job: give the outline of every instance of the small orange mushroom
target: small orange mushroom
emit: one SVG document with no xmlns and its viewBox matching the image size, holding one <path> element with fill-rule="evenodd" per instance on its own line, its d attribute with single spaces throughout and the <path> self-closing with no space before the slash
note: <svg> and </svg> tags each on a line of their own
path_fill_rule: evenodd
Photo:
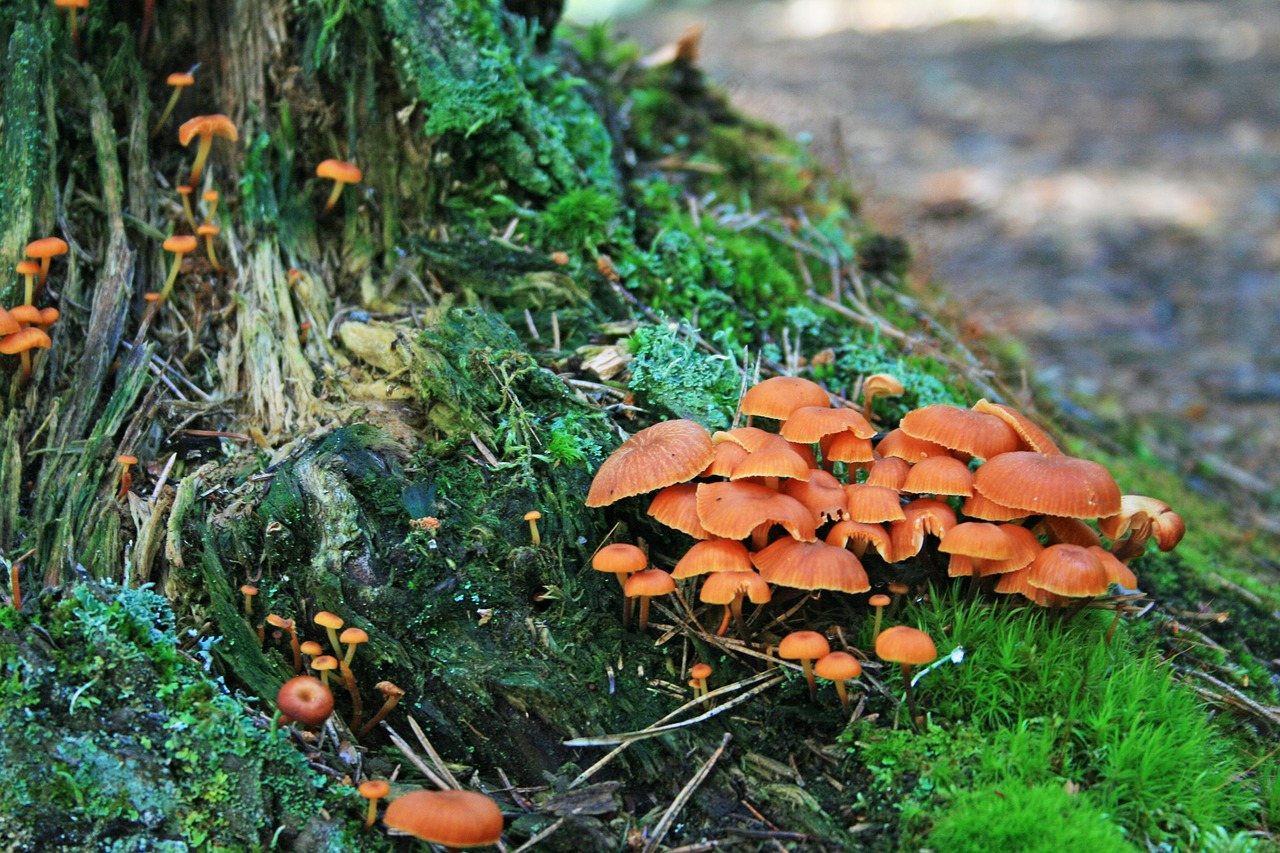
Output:
<svg viewBox="0 0 1280 853">
<path fill-rule="evenodd" d="M 212 222 L 216 214 L 220 197 L 218 191 L 214 189 L 206 190 L 201 196 L 208 208 L 205 218 L 207 222 Z"/>
<path fill-rule="evenodd" d="M 0 339 L 0 353 L 7 355 L 21 355 L 22 375 L 24 383 L 30 378 L 31 373 L 30 350 L 37 348 L 51 349 L 51 338 L 42 330 L 33 326 L 28 326 L 15 333 Z"/>
<path fill-rule="evenodd" d="M 32 304 L 34 300 L 35 286 L 35 280 L 41 271 L 41 265 L 34 260 L 27 259 L 18 263 L 16 267 L 16 272 L 25 277 L 25 296 L 24 300 L 25 304 Z"/>
<path fill-rule="evenodd" d="M 39 296 L 39 291 L 43 289 L 48 275 L 52 257 L 67 253 L 69 247 L 65 241 L 56 237 L 48 237 L 34 240 L 26 246 L 26 256 L 40 261 L 40 272 L 35 295 Z M 32 304 L 33 300 L 28 297 L 27 304 Z"/>
<path fill-rule="evenodd" d="M 244 596 L 246 617 L 251 619 L 253 611 L 252 602 L 253 598 L 259 593 L 259 589 L 254 585 L 246 583 L 241 586 L 240 590 Z"/>
<path fill-rule="evenodd" d="M 175 88 L 161 116 L 156 123 L 151 133 L 151 138 L 156 136 L 171 114 L 184 88 L 195 83 L 193 73 L 197 66 L 186 72 L 174 72 L 167 76 L 166 83 Z"/>
<path fill-rule="evenodd" d="M 120 482 L 117 495 L 117 499 L 124 500 L 130 490 L 132 479 L 132 475 L 130 471 L 131 466 L 136 465 L 138 461 L 137 457 L 129 454 L 121 454 L 116 457 L 116 461 L 121 464 L 122 468 L 120 478 Z M 252 612 L 249 606 L 248 597 L 246 597 L 246 608 L 247 612 Z M 258 591 L 254 589 L 255 594 Z"/>
<path fill-rule="evenodd" d="M 328 213 L 336 204 L 345 185 L 351 183 L 359 183 L 363 177 L 362 171 L 352 163 L 327 158 L 316 167 L 316 176 L 334 180 L 335 184 L 321 215 Z"/>
<path fill-rule="evenodd" d="M 650 601 L 652 597 L 672 593 L 675 589 L 675 584 L 670 574 L 660 569 L 650 568 L 638 572 L 628 578 L 624 586 L 624 594 L 629 598 L 639 597 L 640 601 L 639 622 L 638 629 L 642 632 L 646 630 L 648 622 Z"/>
<path fill-rule="evenodd" d="M 328 634 L 335 656 L 341 656 L 343 653 L 337 632 L 344 624 L 344 619 L 328 611 L 319 611 L 313 618 L 314 623 L 325 628 Z"/>
<path fill-rule="evenodd" d="M 375 687 L 384 696 L 384 704 L 373 717 L 369 719 L 359 731 L 359 736 L 363 738 L 367 736 L 379 722 L 383 720 L 398 703 L 406 691 L 389 681 L 381 681 Z"/>
<path fill-rule="evenodd" d="M 364 829 L 369 829 L 373 824 L 376 818 L 377 808 L 377 801 L 387 796 L 391 792 L 390 784 L 384 780 L 367 780 L 359 785 L 358 790 L 360 796 L 368 800 L 368 808 L 364 825 Z"/>
<path fill-rule="evenodd" d="M 529 522 L 532 543 L 535 547 L 540 546 L 541 542 L 540 534 L 538 529 L 537 522 L 543 515 L 537 510 L 531 510 L 524 515 L 524 519 Z"/>
<path fill-rule="evenodd" d="M 184 146 L 188 146 L 193 139 L 198 136 L 200 140 L 197 154 L 188 184 L 193 187 L 197 185 L 211 149 L 213 137 L 218 136 L 233 142 L 238 141 L 238 133 L 234 124 L 227 116 L 220 114 L 194 117 L 179 127 L 179 141 Z"/>
<path fill-rule="evenodd" d="M 198 245 L 196 236 L 191 235 L 174 235 L 164 241 L 163 246 L 164 250 L 174 253 L 174 259 L 165 285 L 162 290 L 157 304 L 161 304 L 167 300 L 171 293 L 177 277 L 184 255 L 196 249 Z"/>
<path fill-rule="evenodd" d="M 808 683 L 811 700 L 816 700 L 816 683 L 812 666 L 814 661 L 830 654 L 829 643 L 823 635 L 815 631 L 807 630 L 799 630 L 786 635 L 778 646 L 778 656 L 787 659 L 800 659 L 805 677 Z"/>
<path fill-rule="evenodd" d="M 194 188 L 190 185 L 184 184 L 177 187 L 176 191 L 181 198 L 184 214 L 193 231 L 197 227 L 190 198 Z"/>
<path fill-rule="evenodd" d="M 216 271 L 222 272 L 223 268 L 219 263 L 216 257 L 213 245 L 213 238 L 221 232 L 217 225 L 206 223 L 199 226 L 196 230 L 197 236 L 205 238 L 207 253 L 211 264 Z"/>
<path fill-rule="evenodd" d="M 277 711 L 272 721 L 271 732 L 274 735 L 281 717 L 287 717 L 309 726 L 321 725 L 333 711 L 334 699 L 332 692 L 316 678 L 303 675 L 291 679 L 282 686 L 277 696 Z"/>
<path fill-rule="evenodd" d="M 815 662 L 813 670 L 815 675 L 834 682 L 843 708 L 847 711 L 849 706 L 849 699 L 845 681 L 861 676 L 862 670 L 861 663 L 852 655 L 847 652 L 835 651 L 824 656 Z"/>
</svg>

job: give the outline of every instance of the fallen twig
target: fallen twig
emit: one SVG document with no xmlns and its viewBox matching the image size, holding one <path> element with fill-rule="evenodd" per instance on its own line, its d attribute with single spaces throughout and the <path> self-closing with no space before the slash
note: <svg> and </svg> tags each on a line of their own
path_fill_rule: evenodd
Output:
<svg viewBox="0 0 1280 853">
<path fill-rule="evenodd" d="M 707 777 L 723 753 L 732 737 L 731 733 L 726 732 L 716 750 L 680 791 L 659 821 L 644 848 L 644 853 L 654 853 L 676 816 L 693 793 Z"/>
</svg>

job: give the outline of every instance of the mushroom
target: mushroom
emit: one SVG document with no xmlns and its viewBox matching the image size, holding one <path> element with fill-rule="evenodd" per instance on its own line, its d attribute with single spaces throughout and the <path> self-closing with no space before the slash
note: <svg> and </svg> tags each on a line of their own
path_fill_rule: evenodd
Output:
<svg viewBox="0 0 1280 853">
<path fill-rule="evenodd" d="M 39 291 L 43 289 L 48 275 L 52 257 L 67 253 L 69 247 L 65 241 L 56 237 L 47 237 L 33 241 L 26 246 L 26 256 L 40 261 L 40 271 L 35 296 L 39 296 Z M 27 304 L 33 304 L 33 299 L 28 297 Z"/>
<path fill-rule="evenodd" d="M 339 662 L 339 670 L 344 679 L 344 684 L 352 700 L 353 706 L 353 714 L 351 724 L 352 729 L 360 728 L 363 716 L 362 699 L 350 665 L 355 652 L 355 646 L 368 642 L 368 636 L 365 631 L 357 627 L 350 627 L 345 629 L 339 637 L 340 642 L 347 644 L 345 655 Z"/>
<path fill-rule="evenodd" d="M 301 642 L 300 648 L 305 660 L 313 660 L 317 657 L 323 655 L 323 648 L 321 644 L 312 640 Z"/>
<path fill-rule="evenodd" d="M 336 615 L 327 611 L 319 611 L 313 618 L 314 623 L 326 629 L 333 649 L 336 656 L 341 656 L 343 653 L 337 632 L 344 624 L 344 620 Z"/>
<path fill-rule="evenodd" d="M 360 796 L 368 800 L 368 806 L 364 826 L 367 831 L 372 825 L 376 817 L 377 807 L 377 801 L 387 796 L 391 790 L 389 782 L 382 780 L 367 780 L 359 785 L 357 790 Z"/>
<path fill-rule="evenodd" d="M 190 197 L 193 191 L 193 186 L 187 184 L 183 184 L 175 188 L 181 199 L 184 214 L 193 231 L 197 228 L 192 206 L 190 201 Z"/>
<path fill-rule="evenodd" d="M 968 456 L 990 459 L 1001 454 L 1018 450 L 1020 446 L 1019 436 L 1011 426 L 999 417 L 947 404 L 936 404 L 919 408 L 905 414 L 898 427 L 906 435 L 915 439 L 934 443 Z"/>
<path fill-rule="evenodd" d="M 862 665 L 851 653 L 840 651 L 834 651 L 817 660 L 812 668 L 815 676 L 834 681 L 843 708 L 848 711 L 849 702 L 846 681 L 858 677 L 862 672 Z"/>
<path fill-rule="evenodd" d="M 1041 514 L 1082 519 L 1114 516 L 1121 512 L 1121 493 L 1116 481 L 1105 467 L 1095 462 L 1064 455 L 1047 456 L 1031 451 L 1015 451 L 1001 454 L 987 461 L 977 469 L 974 482 L 974 491 L 996 504 L 1030 514 Z"/>
<path fill-rule="evenodd" d="M 390 803 L 383 817 L 383 822 L 386 827 L 453 850 L 495 844 L 500 840 L 503 828 L 503 815 L 495 802 L 482 794 L 461 790 L 418 790 L 401 796 Z"/>
<path fill-rule="evenodd" d="M 233 142 L 238 141 L 238 133 L 234 124 L 227 116 L 219 114 L 204 116 L 197 116 L 184 123 L 179 129 L 179 141 L 184 146 L 189 146 L 192 139 L 198 136 L 200 140 L 196 158 L 188 184 L 193 187 L 197 185 L 210 151 L 214 136 L 218 136 Z"/>
<path fill-rule="evenodd" d="M 286 681 L 277 694 L 277 711 L 272 721 L 271 732 L 273 736 L 283 715 L 309 726 L 321 725 L 333 711 L 334 699 L 332 692 L 319 680 L 311 676 L 301 675 Z"/>
<path fill-rule="evenodd" d="M 30 377 L 31 373 L 30 350 L 37 348 L 51 349 L 51 338 L 42 330 L 33 326 L 29 326 L 0 339 L 0 353 L 7 355 L 20 355 L 22 367 L 22 382 L 27 381 Z"/>
<path fill-rule="evenodd" d="M 778 647 L 778 656 L 785 659 L 800 660 L 805 677 L 808 683 L 811 700 L 816 700 L 816 683 L 812 666 L 813 661 L 829 654 L 831 650 L 825 637 L 816 631 L 802 630 L 790 633 L 784 637 Z"/>
<path fill-rule="evenodd" d="M 936 648 L 931 638 L 922 631 L 906 626 L 900 625 L 888 628 L 877 637 L 875 644 L 876 655 L 886 662 L 897 662 L 901 665 L 907 701 L 912 724 L 916 727 L 918 715 L 911 684 L 910 671 L 912 665 L 928 664 L 937 658 Z"/>
<path fill-rule="evenodd" d="M 174 87 L 171 97 L 151 133 L 151 138 L 156 136 L 171 114 L 184 88 L 195 83 L 193 72 L 197 66 L 188 71 L 171 73 L 166 80 L 167 85 Z"/>
<path fill-rule="evenodd" d="M 302 673 L 302 663 L 300 646 L 293 619 L 282 617 L 276 614 L 269 614 L 266 618 L 266 623 L 285 631 L 289 634 L 295 672 Z"/>
<path fill-rule="evenodd" d="M 897 378 L 887 373 L 878 373 L 867 377 L 863 383 L 863 416 L 869 421 L 873 420 L 872 404 L 876 396 L 897 396 L 905 393 L 905 388 Z"/>
<path fill-rule="evenodd" d="M 712 673 L 712 667 L 705 663 L 696 663 L 690 671 L 691 680 L 695 683 L 695 692 L 697 697 L 705 696 L 707 692 L 707 685 L 706 680 Z"/>
<path fill-rule="evenodd" d="M 213 243 L 213 237 L 220 233 L 219 227 L 208 222 L 197 227 L 196 232 L 199 237 L 204 237 L 206 242 L 207 254 L 211 264 L 217 272 L 222 272 L 223 268 L 219 263 L 215 255 Z"/>
<path fill-rule="evenodd" d="M 802 542 L 784 536 L 760 551 L 752 554 L 751 558 L 764 580 L 773 585 L 805 590 L 830 590 L 847 593 L 867 592 L 870 588 L 869 579 L 859 559 L 849 550 L 821 542 Z"/>
<path fill-rule="evenodd" d="M 77 9 L 87 9 L 89 5 L 89 0 L 54 0 L 54 5 L 60 8 L 65 8 L 69 10 L 69 24 L 71 37 L 74 44 L 79 48 L 79 36 L 77 20 Z"/>
<path fill-rule="evenodd" d="M 525 514 L 523 519 L 529 522 L 532 543 L 535 547 L 540 546 L 541 540 L 537 524 L 537 521 L 543 516 L 538 510 L 531 510 Z"/>
<path fill-rule="evenodd" d="M 253 608 L 252 603 L 254 597 L 259 594 L 259 589 L 254 585 L 246 583 L 241 586 L 240 590 L 244 597 L 245 613 L 247 618 L 252 619 Z"/>
<path fill-rule="evenodd" d="M 351 183 L 358 183 L 363 179 L 362 171 L 352 163 L 331 159 L 326 159 L 316 166 L 316 173 L 318 177 L 335 180 L 335 184 L 326 204 L 321 213 L 322 216 L 328 213 L 335 205 L 345 185 Z"/>
<path fill-rule="evenodd" d="M 592 508 L 606 506 L 628 497 L 656 490 L 697 477 L 715 458 L 715 451 L 710 436 L 702 426 L 690 420 L 676 419 L 655 424 L 632 435 L 601 464 L 591 484 L 585 505 Z"/>
<path fill-rule="evenodd" d="M 772 591 L 767 582 L 755 571 L 718 571 L 707 575 L 699 594 L 699 600 L 711 604 L 721 604 L 725 606 L 724 615 L 716 636 L 721 636 L 725 633 L 731 616 L 735 620 L 741 639 L 747 643 L 752 642 L 752 636 L 741 611 L 744 597 L 756 604 L 768 603 L 772 597 Z"/>
<path fill-rule="evenodd" d="M 184 255 L 196 249 L 198 244 L 196 236 L 188 235 L 175 235 L 166 239 L 163 244 L 163 249 L 174 253 L 174 259 L 164 287 L 161 292 L 156 305 L 162 304 L 167 300 L 171 293 L 179 271 Z"/>
<path fill-rule="evenodd" d="M 868 603 L 875 608 L 876 613 L 873 625 L 873 643 L 878 638 L 882 621 L 883 609 L 891 603 L 890 597 L 884 594 L 876 594 L 869 598 Z"/>
<path fill-rule="evenodd" d="M 651 568 L 640 571 L 628 578 L 624 586 L 624 594 L 629 598 L 639 597 L 640 601 L 639 626 L 641 633 L 647 629 L 650 599 L 654 596 L 668 594 L 675 590 L 675 584 L 670 574 L 660 569 Z"/>
<path fill-rule="evenodd" d="M 380 721 L 386 717 L 404 695 L 405 691 L 390 681 L 380 681 L 375 688 L 384 696 L 384 704 L 360 729 L 358 733 L 361 738 L 366 737 Z"/>
<path fill-rule="evenodd" d="M 132 479 L 130 468 L 138 462 L 137 457 L 129 454 L 121 454 L 116 457 L 116 461 L 122 466 L 119 486 L 116 499 L 121 500 L 125 499 L 131 487 Z M 248 603 L 246 600 L 246 609 L 249 610 Z"/>
<path fill-rule="evenodd" d="M 624 591 L 623 610 L 623 628 L 629 627 L 631 610 L 630 598 L 625 597 L 626 581 L 629 576 L 644 569 L 648 563 L 647 555 L 637 546 L 625 543 L 615 543 L 602 548 L 592 557 L 592 565 L 594 570 L 614 574 Z"/>
<path fill-rule="evenodd" d="M 311 661 L 311 669 L 321 673 L 321 681 L 328 687 L 328 673 L 339 668 L 339 660 L 335 657 L 331 655 L 316 655 Z"/>
<path fill-rule="evenodd" d="M 752 417 L 757 416 L 783 421 L 787 420 L 796 409 L 809 406 L 831 407 L 830 396 L 819 384 L 806 379 L 788 376 L 775 376 L 758 383 L 746 391 L 741 400 L 739 407 L 740 413 L 748 416 L 748 426 Z"/>
<path fill-rule="evenodd" d="M 215 189 L 209 189 L 202 194 L 203 201 L 209 206 L 205 218 L 206 222 L 212 222 L 216 214 L 220 197 L 219 192 Z"/>
</svg>

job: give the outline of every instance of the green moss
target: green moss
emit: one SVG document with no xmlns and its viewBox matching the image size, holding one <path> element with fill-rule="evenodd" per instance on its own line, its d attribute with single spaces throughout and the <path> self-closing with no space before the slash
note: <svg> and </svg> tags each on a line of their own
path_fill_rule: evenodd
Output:
<svg viewBox="0 0 1280 853">
<path fill-rule="evenodd" d="M 323 808 L 354 809 L 307 767 L 304 757 L 282 739 L 273 739 L 222 686 L 202 671 L 197 661 L 209 662 L 207 643 L 180 654 L 173 614 L 165 600 L 152 592 L 83 583 L 64 594 L 44 593 L 26 607 L 15 625 L 0 632 L 0 758 L 11 775 L 0 793 L 0 813 L 6 814 L 5 835 L 43 850 L 60 844 L 93 849 L 151 849 L 151 838 L 200 847 L 241 849 L 268 845 L 277 830 L 285 841 L 316 832 Z M 336 828 L 324 850 L 349 849 L 354 839 Z"/>
<path fill-rule="evenodd" d="M 668 326 L 641 326 L 629 337 L 629 348 L 632 355 L 629 385 L 641 406 L 652 413 L 694 420 L 711 430 L 726 429 L 731 423 L 741 389 L 741 370 L 731 357 L 713 355 L 700 351 L 688 333 Z"/>
<path fill-rule="evenodd" d="M 938 823 L 928 837 L 929 847 L 941 853 L 985 853 L 992 850 L 1016 850 L 1028 853 L 1056 853 L 1063 850 L 1088 850 L 1097 853 L 1120 853 L 1139 849 L 1123 839 L 1122 833 L 1105 812 L 1093 806 L 1084 798 L 1074 797 L 1061 785 L 1024 786 L 1014 783 L 974 790 L 956 799 L 945 818 Z"/>
</svg>

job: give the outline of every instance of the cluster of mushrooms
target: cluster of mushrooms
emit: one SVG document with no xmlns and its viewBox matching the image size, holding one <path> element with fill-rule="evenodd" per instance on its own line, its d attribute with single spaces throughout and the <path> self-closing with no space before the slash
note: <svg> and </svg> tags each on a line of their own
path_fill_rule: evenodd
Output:
<svg viewBox="0 0 1280 853">
<path fill-rule="evenodd" d="M 16 272 L 25 277 L 24 302 L 9 309 L 0 306 L 0 354 L 21 356 L 20 384 L 30 379 L 32 369 L 31 356 L 35 349 L 50 349 L 52 342 L 47 330 L 59 319 L 60 313 L 56 307 L 37 308 L 35 303 L 43 293 L 53 257 L 64 254 L 68 251 L 68 244 L 57 236 L 33 240 L 26 247 L 26 258 L 17 264 Z"/>
<path fill-rule="evenodd" d="M 1126 564 L 1154 539 L 1161 551 L 1173 548 L 1185 533 L 1182 519 L 1161 500 L 1123 493 L 1104 465 L 1064 454 L 1043 430 L 1012 407 L 981 400 L 971 408 L 932 404 L 907 413 L 896 428 L 881 434 L 870 420 L 871 394 L 903 391 L 889 376 L 868 378 L 864 410 L 834 406 L 822 386 L 802 378 L 781 376 L 764 380 L 745 392 L 740 405 L 749 425 L 712 434 L 689 419 L 662 422 L 635 433 L 601 465 L 585 503 L 598 508 L 650 493 L 648 516 L 697 540 L 669 572 L 651 565 L 643 549 L 622 542 L 605 546 L 592 558 L 595 569 L 615 573 L 624 586 L 624 622 L 629 622 L 632 599 L 640 601 L 640 630 L 646 628 L 649 598 L 675 591 L 675 581 L 703 577 L 697 600 L 725 608 L 717 633 L 723 636 L 732 620 L 745 643 L 753 640 L 744 605 L 766 605 L 780 588 L 862 595 L 877 587 L 886 592 L 903 592 L 891 564 L 947 554 L 947 576 L 970 578 L 970 592 L 985 590 L 1068 612 L 1107 596 L 1113 586 L 1134 592 L 1139 582 Z M 907 666 L 933 660 L 937 653 L 928 637 L 904 625 L 880 633 L 880 607 L 889 600 L 879 592 L 867 599 L 876 609 L 876 655 Z M 778 655 L 822 662 L 827 638 L 812 632 L 804 654 L 787 654 L 801 642 L 784 638 Z M 838 684 L 861 670 L 839 657 L 818 672 L 832 672 Z"/>
</svg>

